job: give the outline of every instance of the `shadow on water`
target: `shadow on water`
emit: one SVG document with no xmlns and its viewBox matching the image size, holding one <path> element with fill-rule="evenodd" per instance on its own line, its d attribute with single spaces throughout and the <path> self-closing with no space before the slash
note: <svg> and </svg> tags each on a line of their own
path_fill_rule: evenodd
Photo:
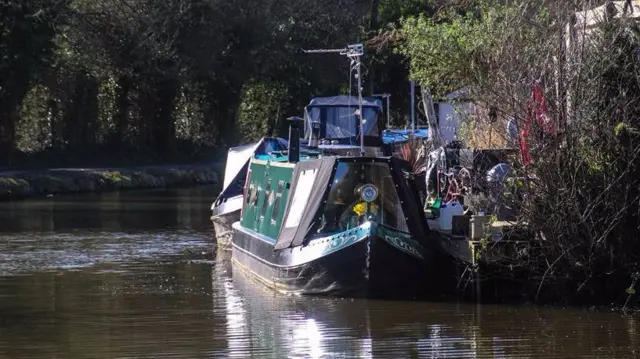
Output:
<svg viewBox="0 0 640 359">
<path fill-rule="evenodd" d="M 126 357 L 149 358 L 252 358 L 450 358 L 633 357 L 638 347 L 638 329 L 634 318 L 610 313 L 572 310 L 416 302 L 375 301 L 284 296 L 267 290 L 230 264 L 228 252 L 213 252 L 209 207 L 216 189 L 205 187 L 195 189 L 68 197 L 0 204 L 0 358 L 109 358 Z"/>
</svg>

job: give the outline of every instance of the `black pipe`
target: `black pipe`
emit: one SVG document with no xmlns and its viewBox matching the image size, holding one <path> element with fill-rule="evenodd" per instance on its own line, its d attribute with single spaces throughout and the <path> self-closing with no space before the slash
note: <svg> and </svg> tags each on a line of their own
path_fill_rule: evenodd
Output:
<svg viewBox="0 0 640 359">
<path fill-rule="evenodd" d="M 300 156 L 300 133 L 299 128 L 303 121 L 300 117 L 291 117 L 287 119 L 290 123 L 289 128 L 289 135 L 288 162 L 295 163 L 299 162 Z"/>
</svg>

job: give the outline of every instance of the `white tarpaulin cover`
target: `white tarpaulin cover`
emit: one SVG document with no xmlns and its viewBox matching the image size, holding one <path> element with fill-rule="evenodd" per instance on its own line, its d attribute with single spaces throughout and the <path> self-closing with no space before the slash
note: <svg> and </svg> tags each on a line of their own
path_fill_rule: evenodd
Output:
<svg viewBox="0 0 640 359">
<path fill-rule="evenodd" d="M 227 188 L 250 159 L 261 144 L 263 140 L 246 145 L 229 148 L 225 170 L 223 188 Z"/>
</svg>

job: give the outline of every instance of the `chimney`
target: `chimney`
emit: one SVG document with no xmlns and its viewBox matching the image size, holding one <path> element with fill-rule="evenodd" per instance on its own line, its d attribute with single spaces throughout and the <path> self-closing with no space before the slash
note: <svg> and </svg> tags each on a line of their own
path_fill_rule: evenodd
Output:
<svg viewBox="0 0 640 359">
<path fill-rule="evenodd" d="M 287 119 L 290 123 L 289 127 L 288 160 L 290 162 L 295 163 L 299 162 L 300 156 L 300 131 L 299 133 L 300 125 L 304 121 L 299 117 L 291 117 Z"/>
</svg>

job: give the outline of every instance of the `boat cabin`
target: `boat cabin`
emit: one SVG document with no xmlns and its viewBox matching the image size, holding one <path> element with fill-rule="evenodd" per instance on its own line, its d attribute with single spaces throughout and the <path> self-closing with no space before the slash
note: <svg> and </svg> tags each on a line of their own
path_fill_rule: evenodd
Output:
<svg viewBox="0 0 640 359">
<path fill-rule="evenodd" d="M 324 150 L 340 150 L 359 149 L 360 143 L 360 130 L 358 113 L 359 105 L 359 99 L 355 96 L 336 96 L 332 97 L 321 97 L 312 99 L 305 108 L 304 123 L 304 141 L 310 144 L 313 140 L 313 123 L 319 124 L 318 147 Z M 379 151 L 382 144 L 382 134 L 379 124 L 383 108 L 380 100 L 372 98 L 363 98 L 362 105 L 363 117 L 365 121 L 364 126 L 364 144 L 367 154 L 374 155 Z"/>
<path fill-rule="evenodd" d="M 325 157 L 296 163 L 269 162 L 256 159 L 252 160 L 247 178 L 242 215 L 240 224 L 275 245 L 276 249 L 302 245 L 310 239 L 344 232 L 356 228 L 369 219 L 385 227 L 404 233 L 424 233 L 423 221 L 415 185 L 409 175 L 405 162 L 399 159 L 386 157 L 381 158 L 361 157 L 353 158 Z"/>
</svg>

